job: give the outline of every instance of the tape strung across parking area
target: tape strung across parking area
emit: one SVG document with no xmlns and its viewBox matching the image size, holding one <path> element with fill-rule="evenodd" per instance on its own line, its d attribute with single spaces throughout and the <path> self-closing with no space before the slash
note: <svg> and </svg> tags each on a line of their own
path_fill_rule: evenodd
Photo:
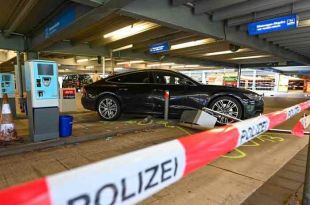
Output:
<svg viewBox="0 0 310 205">
<path fill-rule="evenodd" d="M 270 129 L 280 124 L 288 119 L 310 107 L 310 100 L 298 105 L 279 111 L 260 116 L 240 122 L 195 134 L 157 145 L 99 162 L 54 175 L 13 187 L 0 191 L 0 204 L 11 205 L 19 204 L 20 205 L 36 205 L 40 204 L 51 205 L 65 204 L 72 205 L 83 204 L 87 205 L 94 204 L 133 204 L 139 202 L 175 182 L 179 180 L 183 177 L 215 160 L 230 151 L 251 140 Z"/>
</svg>

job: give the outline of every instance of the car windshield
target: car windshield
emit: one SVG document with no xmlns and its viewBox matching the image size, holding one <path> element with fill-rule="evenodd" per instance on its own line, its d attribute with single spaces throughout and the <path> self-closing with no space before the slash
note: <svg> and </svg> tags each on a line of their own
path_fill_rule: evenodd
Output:
<svg viewBox="0 0 310 205">
<path fill-rule="evenodd" d="M 178 72 L 177 71 L 178 74 L 183 76 L 185 78 L 190 81 L 194 84 L 202 85 L 201 84 L 201 83 L 186 75 L 182 73 Z"/>
</svg>

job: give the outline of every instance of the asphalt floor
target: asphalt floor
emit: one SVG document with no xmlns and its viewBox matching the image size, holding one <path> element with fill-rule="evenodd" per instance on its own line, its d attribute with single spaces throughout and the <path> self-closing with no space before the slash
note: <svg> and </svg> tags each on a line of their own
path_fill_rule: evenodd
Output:
<svg viewBox="0 0 310 205">
<path fill-rule="evenodd" d="M 286 204 L 293 200 L 300 201 L 305 165 L 305 152 L 308 141 L 307 137 L 299 139 L 287 134 L 270 133 L 250 143 L 245 146 L 232 152 L 173 185 L 156 194 L 140 204 L 230 204 L 258 205 L 263 204 L 275 205 L 280 204 Z M 196 131 L 167 123 L 159 119 L 154 119 L 153 123 L 162 124 L 161 128 L 151 129 L 146 128 L 132 133 L 116 135 L 87 142 L 73 144 L 8 156 L 0 157 L 0 189 L 38 178 L 68 170 L 146 147 L 164 142 L 196 132 Z M 145 126 L 142 117 L 125 116 L 118 122 L 101 122 L 94 112 L 75 113 L 74 136 L 86 136 L 90 134 L 123 129 L 130 127 Z M 303 101 L 306 99 L 274 98 L 266 98 L 266 113 L 283 109 Z M 25 119 L 21 119 L 17 124 L 18 132 L 22 135 L 27 135 L 27 123 Z M 301 114 L 277 128 L 290 130 L 301 116 Z M 252 164 L 258 160 L 260 164 Z"/>
</svg>

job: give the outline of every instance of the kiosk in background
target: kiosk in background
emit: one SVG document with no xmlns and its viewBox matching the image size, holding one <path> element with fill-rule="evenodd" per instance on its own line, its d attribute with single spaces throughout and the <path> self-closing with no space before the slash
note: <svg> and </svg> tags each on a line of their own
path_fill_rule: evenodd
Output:
<svg viewBox="0 0 310 205">
<path fill-rule="evenodd" d="M 2 105 L 2 103 L 3 95 L 6 93 L 8 95 L 9 103 L 13 116 L 16 117 L 16 112 L 15 93 L 15 78 L 14 74 L 8 73 L 0 73 L 0 105 Z"/>
<path fill-rule="evenodd" d="M 25 77 L 26 81 L 27 101 L 28 110 L 29 128 L 29 132 L 30 136 L 34 142 L 46 140 L 54 139 L 58 138 L 59 134 L 59 118 L 58 75 L 58 68 L 56 62 L 39 60 L 34 60 L 25 62 Z"/>
</svg>

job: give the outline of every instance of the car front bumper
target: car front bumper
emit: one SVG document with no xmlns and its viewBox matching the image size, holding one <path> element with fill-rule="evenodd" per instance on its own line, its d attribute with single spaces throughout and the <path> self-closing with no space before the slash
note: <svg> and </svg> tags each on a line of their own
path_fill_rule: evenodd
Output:
<svg viewBox="0 0 310 205">
<path fill-rule="evenodd" d="M 83 96 L 81 99 L 81 102 L 84 108 L 89 110 L 96 111 L 97 107 L 96 109 L 96 101 L 97 100 L 93 99 Z"/>
<path fill-rule="evenodd" d="M 253 101 L 255 100 L 244 100 L 243 103 L 244 109 L 243 118 L 246 119 L 250 118 L 255 117 L 263 113 L 264 111 L 264 102 L 261 98 L 261 100 Z"/>
</svg>

